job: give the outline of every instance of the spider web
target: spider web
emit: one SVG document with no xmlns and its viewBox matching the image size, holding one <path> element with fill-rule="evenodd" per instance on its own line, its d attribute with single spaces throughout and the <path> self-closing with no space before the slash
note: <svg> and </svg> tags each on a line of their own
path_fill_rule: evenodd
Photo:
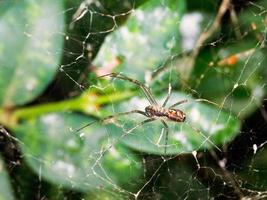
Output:
<svg viewBox="0 0 267 200">
<path fill-rule="evenodd" d="M 265 174 L 266 167 L 264 163 L 266 138 L 265 134 L 267 117 L 265 106 L 266 76 L 264 48 L 266 40 L 266 3 L 246 1 L 246 7 L 239 3 L 233 2 L 235 7 L 229 9 L 229 1 L 224 0 L 216 5 L 203 3 L 200 10 L 194 9 L 194 2 L 176 23 L 179 28 L 181 49 L 176 51 L 171 39 L 168 44 L 169 51 L 144 49 L 140 54 L 140 62 L 144 69 L 138 66 L 130 68 L 120 63 L 127 62 L 127 55 L 121 56 L 119 51 L 117 57 L 112 57 L 115 52 L 110 52 L 110 58 L 105 53 L 107 46 L 115 45 L 114 41 L 124 40 L 125 27 L 132 16 L 142 17 L 138 9 L 150 1 L 120 1 L 108 2 L 92 0 L 85 0 L 76 4 L 68 2 L 63 13 L 67 16 L 67 24 L 63 57 L 56 79 L 46 92 L 51 99 L 68 98 L 82 94 L 89 100 L 106 96 L 108 101 L 100 107 L 88 107 L 84 113 L 77 113 L 77 123 L 72 122 L 71 117 L 65 116 L 61 117 L 55 113 L 40 117 L 37 125 L 54 134 L 57 146 L 58 160 L 36 154 L 20 136 L 14 138 L 3 128 L 4 138 L 10 138 L 9 143 L 17 143 L 26 154 L 21 156 L 36 168 L 32 170 L 38 175 L 37 184 L 34 188 L 38 200 L 49 196 L 49 190 L 43 188 L 49 187 L 50 181 L 56 185 L 54 198 L 93 199 L 102 199 L 106 197 L 113 199 L 259 199 L 266 198 L 266 183 L 262 178 Z M 164 155 L 165 141 L 165 133 L 160 120 L 138 126 L 146 117 L 133 114 L 113 118 L 102 123 L 97 122 L 77 132 L 78 128 L 105 116 L 136 109 L 144 111 L 149 104 L 141 88 L 123 80 L 115 79 L 100 79 L 95 77 L 112 72 L 120 73 L 150 86 L 153 94 L 161 106 L 168 93 L 169 85 L 173 88 L 168 107 L 179 100 L 188 99 L 190 102 L 176 107 L 189 115 L 185 124 L 177 124 L 168 121 L 169 131 L 167 149 L 169 155 Z M 204 134 L 207 130 L 211 132 L 218 127 L 219 122 L 225 114 L 226 124 L 230 124 L 232 119 L 238 119 L 242 126 L 235 135 L 222 144 L 215 141 L 212 135 Z M 238 19 L 245 12 L 262 19 L 263 27 L 258 27 L 253 19 L 248 23 Z M 74 178 L 77 168 L 71 165 L 71 158 L 85 160 L 78 173 L 87 175 Z M 215 113 L 202 113 L 193 105 L 204 105 L 216 109 Z M 60 138 L 56 138 L 56 133 L 60 131 L 67 135 L 66 144 L 61 144 Z M 128 169 L 127 173 L 121 170 L 121 174 L 112 172 L 117 167 L 116 162 Z M 162 58 L 163 62 L 157 63 L 147 57 L 150 53 Z M 161 1 L 161 12 L 168 12 L 168 1 Z M 211 17 L 206 17 L 209 7 L 217 8 L 217 12 Z M 90 154 L 79 154 L 81 144 L 90 150 Z M 118 102 L 113 96 L 125 92 L 126 97 Z M 211 121 L 205 131 L 205 120 L 202 116 L 210 115 Z M 152 19 L 142 19 L 150 26 L 157 26 Z M 251 44 L 246 44 L 246 37 L 251 37 L 255 38 Z M 68 157 L 64 153 L 65 148 L 74 151 Z M 58 121 L 58 126 L 49 126 L 52 121 Z M 49 136 L 44 146 L 50 147 Z M 127 97 L 126 91 L 136 91 Z M 49 166 L 55 174 L 49 175 Z M 250 28 L 241 29 L 248 24 Z M 178 148 L 182 149 L 179 153 L 175 152 Z M 111 37 L 116 31 L 118 36 Z M 35 165 L 35 160 L 42 164 Z M 26 124 L 25 129 L 31 131 Z M 194 132 L 188 136 L 186 132 Z M 35 138 L 29 133 L 29 138 Z M 65 175 L 65 180 L 60 178 Z"/>
</svg>

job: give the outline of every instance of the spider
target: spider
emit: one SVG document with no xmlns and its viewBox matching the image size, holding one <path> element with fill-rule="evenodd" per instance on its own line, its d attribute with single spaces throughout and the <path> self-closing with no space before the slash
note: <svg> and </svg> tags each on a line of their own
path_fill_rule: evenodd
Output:
<svg viewBox="0 0 267 200">
<path fill-rule="evenodd" d="M 143 92 L 148 101 L 151 104 L 145 107 L 145 111 L 139 110 L 132 110 L 130 111 L 117 113 L 114 115 L 109 116 L 100 120 L 91 122 L 80 128 L 76 131 L 79 131 L 91 125 L 96 122 L 105 122 L 109 120 L 120 116 L 127 115 L 135 113 L 140 114 L 148 118 L 147 119 L 138 123 L 135 127 L 128 130 L 127 132 L 130 132 L 135 129 L 145 124 L 156 120 L 160 120 L 163 125 L 163 131 L 165 131 L 165 145 L 164 152 L 166 155 L 166 149 L 168 142 L 169 127 L 166 121 L 171 121 L 179 123 L 185 122 L 186 118 L 186 114 L 181 110 L 174 108 L 177 106 L 184 103 L 188 102 L 187 100 L 183 100 L 175 103 L 167 108 L 165 107 L 170 98 L 171 94 L 171 85 L 169 84 L 168 94 L 162 105 L 157 102 L 151 91 L 149 87 L 142 83 L 137 80 L 133 79 L 121 74 L 113 73 L 109 73 L 98 77 L 100 78 L 104 77 L 108 77 L 117 78 L 123 80 L 128 81 L 138 86 Z M 200 133 L 203 137 L 211 143 L 217 148 L 218 148 L 213 142 L 209 141 L 207 137 L 204 134 Z M 199 132 L 198 130 L 195 131 Z"/>
<path fill-rule="evenodd" d="M 171 86 L 169 83 L 169 88 L 167 97 L 162 105 L 159 105 L 158 103 L 152 94 L 152 93 L 149 87 L 138 81 L 121 74 L 114 73 L 111 73 L 100 76 L 101 77 L 107 77 L 107 76 L 124 80 L 128 81 L 136 85 L 141 88 L 146 97 L 150 104 L 151 105 L 149 105 L 145 107 L 145 111 L 138 110 L 134 110 L 125 112 L 118 113 L 100 120 L 100 122 L 104 122 L 113 118 L 134 113 L 137 113 L 149 118 L 145 120 L 136 125 L 134 128 L 141 126 L 146 123 L 154 121 L 158 119 L 161 121 L 165 130 L 165 147 L 164 151 L 166 154 L 166 147 L 168 142 L 168 138 L 169 128 L 166 122 L 166 120 L 168 120 L 176 122 L 184 122 L 186 118 L 186 117 L 185 113 L 178 109 L 175 109 L 175 107 L 183 103 L 187 103 L 187 100 L 183 100 L 176 103 L 172 105 L 168 108 L 165 107 L 171 95 Z M 82 129 L 91 125 L 97 121 L 93 122 L 89 123 L 77 130 L 78 131 L 82 130 Z"/>
</svg>

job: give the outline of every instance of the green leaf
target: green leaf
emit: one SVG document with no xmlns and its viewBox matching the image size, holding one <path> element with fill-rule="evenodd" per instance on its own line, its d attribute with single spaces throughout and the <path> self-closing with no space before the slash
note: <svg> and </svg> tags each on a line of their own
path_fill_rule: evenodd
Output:
<svg viewBox="0 0 267 200">
<path fill-rule="evenodd" d="M 179 21 L 185 8 L 185 1 L 149 1 L 138 8 L 133 12 L 125 24 L 106 38 L 94 62 L 95 66 L 106 68 L 110 66 L 115 62 L 120 63 L 116 71 L 123 72 L 126 74 L 131 74 L 131 78 L 138 78 L 140 80 L 144 80 L 144 72 L 154 69 L 161 65 L 171 56 L 181 52 L 179 25 Z"/>
<path fill-rule="evenodd" d="M 240 124 L 239 120 L 229 113 L 215 106 L 196 101 L 192 98 L 181 93 L 174 92 L 167 106 L 170 106 L 176 102 L 187 99 L 189 101 L 177 107 L 186 114 L 186 121 L 181 123 L 175 122 L 167 122 L 169 129 L 168 142 L 166 150 L 168 154 L 178 154 L 191 152 L 195 150 L 215 148 L 231 140 L 235 135 L 239 133 L 240 128 Z M 158 120 L 143 125 L 131 131 L 128 131 L 147 118 L 139 114 L 133 114 L 123 117 L 118 117 L 112 121 L 113 123 L 107 125 L 109 133 L 131 148 L 144 152 L 156 154 L 164 154 L 165 148 L 165 133 L 161 136 L 163 128 L 163 124 Z M 144 110 L 149 103 L 143 98 L 135 97 L 128 101 L 114 105 L 109 105 L 106 109 L 114 112 L 114 114 L 120 112 L 130 111 L 135 109 Z M 159 99 L 162 105 L 165 96 L 161 96 Z"/>
<path fill-rule="evenodd" d="M 72 113 L 53 113 L 39 118 L 26 121 L 19 125 L 14 131 L 21 142 L 21 149 L 29 165 L 36 173 L 41 174 L 43 178 L 56 184 L 82 191 L 86 191 L 100 187 L 117 187 L 117 184 L 121 185 L 131 182 L 130 180 L 135 180 L 140 174 L 142 168 L 140 159 L 128 149 L 119 145 L 113 140 L 109 136 L 105 128 L 98 126 L 92 126 L 77 132 L 76 130 L 84 124 L 89 123 L 95 119 Z"/>
<path fill-rule="evenodd" d="M 0 105 L 7 107 L 24 104 L 36 98 L 47 86 L 53 78 L 57 70 L 61 55 L 63 40 L 62 32 L 64 27 L 64 20 L 62 0 L 56 1 L 49 0 L 39 1 L 28 0 L 26 1 L 20 1 L 16 3 L 5 12 L 0 19 L 0 76 Z"/>
<path fill-rule="evenodd" d="M 8 174 L 5 168 L 4 163 L 1 157 L 0 158 L 0 200 L 12 200 L 16 198 L 14 197 L 10 182 L 8 175 Z"/>
</svg>

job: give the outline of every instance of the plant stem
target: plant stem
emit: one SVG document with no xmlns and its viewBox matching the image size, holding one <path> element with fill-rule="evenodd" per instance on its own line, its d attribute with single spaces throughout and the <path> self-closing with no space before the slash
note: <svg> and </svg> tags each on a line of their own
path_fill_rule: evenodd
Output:
<svg viewBox="0 0 267 200">
<path fill-rule="evenodd" d="M 94 93 L 90 92 L 86 92 L 80 96 L 76 98 L 59 102 L 54 102 L 38 105 L 28 107 L 20 108 L 12 112 L 3 110 L 2 111 L 4 117 L 5 112 L 9 119 L 1 120 L 0 123 L 3 123 L 8 126 L 14 126 L 18 121 L 30 118 L 38 117 L 47 113 L 55 112 L 72 111 L 77 111 L 99 117 L 96 110 L 104 104 L 117 102 L 128 98 L 133 96 L 136 92 L 128 91 L 123 92 L 115 92 L 114 93 L 101 96 L 98 96 Z M 12 122 L 13 123 L 9 123 L 9 121 Z"/>
<path fill-rule="evenodd" d="M 12 114 L 15 119 L 20 120 L 38 116 L 47 113 L 52 112 L 56 112 L 65 111 L 70 109 L 75 111 L 78 104 L 77 100 L 79 99 L 72 99 L 67 101 L 55 102 L 38 105 L 32 106 L 30 107 L 20 108 L 14 111 L 14 113 Z"/>
<path fill-rule="evenodd" d="M 135 95 L 135 92 L 131 91 L 126 91 L 124 92 L 120 92 L 114 93 L 109 95 L 101 96 L 100 97 L 96 99 L 96 103 L 100 105 L 112 102 L 117 102 L 131 97 Z"/>
</svg>

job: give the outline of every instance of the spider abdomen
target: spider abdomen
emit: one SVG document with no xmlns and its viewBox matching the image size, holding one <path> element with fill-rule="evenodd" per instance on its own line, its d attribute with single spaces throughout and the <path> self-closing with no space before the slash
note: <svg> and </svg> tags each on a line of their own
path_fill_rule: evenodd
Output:
<svg viewBox="0 0 267 200">
<path fill-rule="evenodd" d="M 169 119 L 173 121 L 180 122 L 184 122 L 186 118 L 186 115 L 181 111 L 177 109 L 169 109 L 168 112 L 168 117 L 167 115 L 168 119 Z"/>
<path fill-rule="evenodd" d="M 167 117 L 169 120 L 179 122 L 184 122 L 186 117 L 184 113 L 181 111 L 177 109 L 168 109 L 160 106 L 150 105 L 151 106 L 147 106 L 145 109 L 146 112 L 149 117 Z"/>
</svg>

